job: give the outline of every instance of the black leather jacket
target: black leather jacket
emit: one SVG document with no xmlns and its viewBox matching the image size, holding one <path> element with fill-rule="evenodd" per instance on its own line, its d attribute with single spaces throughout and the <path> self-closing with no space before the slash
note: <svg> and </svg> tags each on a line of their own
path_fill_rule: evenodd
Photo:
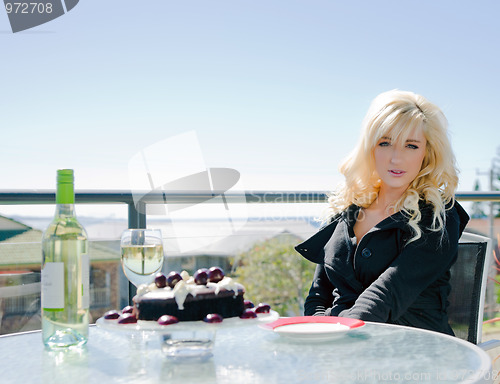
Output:
<svg viewBox="0 0 500 384">
<path fill-rule="evenodd" d="M 452 334 L 446 311 L 448 304 L 450 268 L 457 258 L 458 241 L 470 217 L 456 201 L 454 206 L 446 210 L 446 223 L 444 233 L 429 231 L 432 215 L 431 206 L 421 206 L 422 219 L 420 225 L 423 231 L 421 239 L 407 243 L 412 234 L 408 225 L 408 220 L 401 211 L 385 219 L 367 233 L 357 245 L 353 229 L 359 210 L 358 206 L 352 206 L 334 218 L 332 222 L 310 238 L 296 247 L 297 251 L 307 259 L 317 264 L 314 279 L 305 304 L 305 315 L 328 315 L 355 318 L 367 321 L 381 322 L 412 326 Z"/>
</svg>

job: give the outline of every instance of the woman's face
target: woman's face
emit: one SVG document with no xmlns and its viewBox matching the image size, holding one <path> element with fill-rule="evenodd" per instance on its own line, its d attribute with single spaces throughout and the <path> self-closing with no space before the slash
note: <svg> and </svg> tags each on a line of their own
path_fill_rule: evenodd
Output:
<svg viewBox="0 0 500 384">
<path fill-rule="evenodd" d="M 384 137 L 380 139 L 374 150 L 375 166 L 382 183 L 382 187 L 403 193 L 408 187 L 411 182 L 415 179 L 421 169 L 422 164 L 426 151 L 426 147 L 427 141 L 421 129 L 414 128 L 405 143 L 401 144 L 397 142 L 393 142 L 391 137 Z"/>
</svg>

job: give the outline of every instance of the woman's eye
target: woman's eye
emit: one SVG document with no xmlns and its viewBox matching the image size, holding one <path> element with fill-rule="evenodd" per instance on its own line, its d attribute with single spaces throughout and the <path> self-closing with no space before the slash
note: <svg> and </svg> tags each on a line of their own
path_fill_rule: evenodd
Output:
<svg viewBox="0 0 500 384">
<path fill-rule="evenodd" d="M 388 146 L 389 146 L 392 144 L 388 141 L 381 141 L 379 144 L 379 146 L 383 147 Z"/>
<path fill-rule="evenodd" d="M 407 144 L 407 147 L 411 149 L 418 149 L 418 146 L 417 146 L 413 144 Z"/>
</svg>

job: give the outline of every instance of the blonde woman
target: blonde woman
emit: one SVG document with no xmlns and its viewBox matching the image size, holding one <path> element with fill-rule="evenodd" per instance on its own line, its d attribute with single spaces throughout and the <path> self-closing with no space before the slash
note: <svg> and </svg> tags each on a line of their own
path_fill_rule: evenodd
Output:
<svg viewBox="0 0 500 384">
<path fill-rule="evenodd" d="M 409 92 L 395 90 L 379 94 L 372 103 L 364 120 L 362 134 L 358 145 L 339 169 L 346 179 L 344 185 L 329 198 L 329 223 L 316 234 L 295 248 L 308 260 L 317 264 L 315 275 L 305 305 L 305 315 L 330 315 L 412 326 L 452 334 L 446 313 L 450 274 L 449 270 L 457 256 L 458 241 L 469 219 L 468 215 L 454 199 L 458 180 L 454 157 L 447 134 L 447 122 L 441 110 L 422 96 Z"/>
</svg>

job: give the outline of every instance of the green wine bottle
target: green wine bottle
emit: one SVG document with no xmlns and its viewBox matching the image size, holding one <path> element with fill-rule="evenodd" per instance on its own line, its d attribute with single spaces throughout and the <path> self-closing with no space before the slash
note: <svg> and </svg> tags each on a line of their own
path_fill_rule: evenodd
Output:
<svg viewBox="0 0 500 384">
<path fill-rule="evenodd" d="M 45 346 L 51 349 L 56 349 L 72 347 L 80 347 L 88 341 L 89 314 L 89 267 L 88 240 L 86 232 L 82 225 L 77 221 L 74 208 L 74 181 L 73 170 L 66 169 L 57 171 L 56 211 L 54 219 L 43 234 L 42 243 L 42 336 Z"/>
</svg>

